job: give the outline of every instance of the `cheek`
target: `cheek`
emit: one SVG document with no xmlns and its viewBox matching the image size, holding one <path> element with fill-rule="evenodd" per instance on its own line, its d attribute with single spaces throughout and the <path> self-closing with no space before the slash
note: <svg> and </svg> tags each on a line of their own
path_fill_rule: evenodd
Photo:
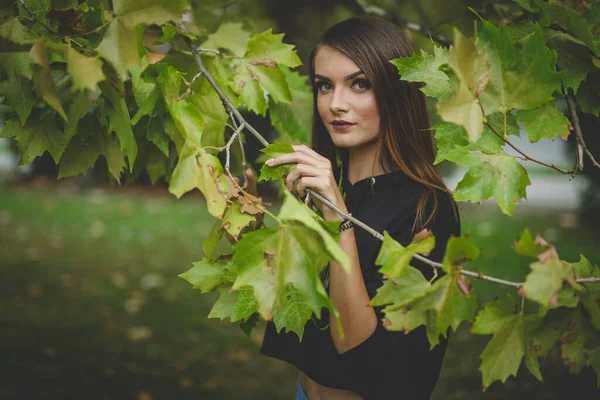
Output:
<svg viewBox="0 0 600 400">
<path fill-rule="evenodd" d="M 380 116 L 376 101 L 375 96 L 370 96 L 361 100 L 359 108 L 357 110 L 364 121 L 368 123 L 371 127 L 379 129 Z"/>
</svg>

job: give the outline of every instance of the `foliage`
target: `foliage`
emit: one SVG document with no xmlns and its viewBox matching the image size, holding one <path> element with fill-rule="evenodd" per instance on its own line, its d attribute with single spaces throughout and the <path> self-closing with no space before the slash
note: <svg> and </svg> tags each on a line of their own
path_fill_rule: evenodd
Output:
<svg viewBox="0 0 600 400">
<path fill-rule="evenodd" d="M 218 219 L 203 246 L 206 257 L 181 276 L 203 292 L 220 293 L 208 317 L 240 321 L 247 332 L 258 317 L 274 320 L 277 330 L 295 331 L 301 341 L 306 322 L 324 307 L 338 315 L 321 282 L 320 274 L 331 259 L 349 269 L 349 258 L 337 244 L 337 228 L 286 191 L 280 212 L 276 216 L 234 179 L 230 169 L 232 135 L 244 121 L 236 115 L 238 109 L 268 117 L 281 134 L 281 142 L 262 149 L 269 156 L 291 151 L 291 144 L 309 141 L 311 94 L 305 78 L 290 69 L 302 65 L 295 49 L 270 29 L 250 34 L 240 23 L 226 22 L 215 28 L 201 17 L 196 4 L 178 0 L 99 0 L 64 2 L 18 0 L 0 15 L 0 92 L 11 112 L 0 137 L 14 137 L 20 150 L 20 164 L 28 164 L 47 150 L 59 167 L 59 178 L 85 173 L 102 155 L 117 183 L 134 180 L 145 170 L 154 182 L 162 178 L 168 182 L 170 192 L 179 197 L 197 188 L 206 199 L 209 213 Z M 479 17 L 473 35 L 453 27 L 454 45 L 390 61 L 397 67 L 400 79 L 424 83 L 420 90 L 437 102 L 436 110 L 441 120 L 435 126 L 439 162 L 446 160 L 469 168 L 454 193 L 457 200 L 479 202 L 494 196 L 503 212 L 510 215 L 530 184 L 525 166 L 503 149 L 522 124 L 530 140 L 568 138 L 574 121 L 564 116 L 555 103 L 569 93 L 575 97 L 582 111 L 600 115 L 600 101 L 596 86 L 587 83 L 600 65 L 599 4 L 561 4 L 539 0 L 519 1 L 504 9 L 501 25 Z M 450 239 L 438 280 L 428 281 L 409 263 L 432 249 L 435 238 L 419 236 L 406 249 L 386 235 L 377 261 L 386 280 L 371 304 L 385 306 L 385 327 L 408 332 L 424 324 L 432 347 L 464 321 L 473 322 L 472 333 L 493 336 L 481 356 L 483 387 L 516 374 L 522 362 L 537 379 L 542 380 L 538 359 L 556 345 L 573 373 L 591 365 L 600 376 L 600 313 L 597 284 L 581 281 L 600 276 L 600 268 L 583 257 L 575 264 L 561 260 L 553 246 L 526 230 L 514 247 L 517 253 L 534 258 L 529 275 L 518 291 L 521 301 L 512 296 L 479 306 L 463 266 L 481 253 L 468 235 Z M 259 180 L 281 180 L 291 166 L 264 167 Z M 235 169 L 245 165 L 244 153 L 233 153 Z M 270 228 L 257 222 L 267 213 L 277 224 Z M 225 236 L 231 243 L 223 248 L 218 245 Z M 226 151 L 225 168 L 219 157 Z"/>
</svg>

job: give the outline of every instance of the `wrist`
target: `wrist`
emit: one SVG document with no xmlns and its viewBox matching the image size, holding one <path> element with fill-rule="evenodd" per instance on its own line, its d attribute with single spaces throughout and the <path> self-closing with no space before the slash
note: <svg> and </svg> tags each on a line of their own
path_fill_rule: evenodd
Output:
<svg viewBox="0 0 600 400">
<path fill-rule="evenodd" d="M 343 217 L 339 214 L 333 210 L 329 210 L 325 212 L 323 212 L 323 218 L 328 221 L 342 221 L 344 217 Z M 342 211 L 347 214 L 348 214 L 347 210 L 345 209 L 339 209 Z"/>
</svg>

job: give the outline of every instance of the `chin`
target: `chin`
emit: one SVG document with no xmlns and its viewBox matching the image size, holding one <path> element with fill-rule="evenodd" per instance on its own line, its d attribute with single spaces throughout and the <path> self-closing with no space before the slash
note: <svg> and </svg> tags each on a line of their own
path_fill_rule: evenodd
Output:
<svg viewBox="0 0 600 400">
<path fill-rule="evenodd" d="M 377 142 L 377 138 L 369 138 L 369 139 L 353 137 L 353 135 L 335 134 L 331 135 L 332 141 L 336 147 L 341 148 L 347 148 L 347 149 L 356 147 L 360 147 L 368 145 L 373 145 Z"/>
</svg>

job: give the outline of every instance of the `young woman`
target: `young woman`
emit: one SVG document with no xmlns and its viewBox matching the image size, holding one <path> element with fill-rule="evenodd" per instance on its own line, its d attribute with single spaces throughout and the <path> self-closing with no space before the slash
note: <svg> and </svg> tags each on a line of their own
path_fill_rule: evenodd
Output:
<svg viewBox="0 0 600 400">
<path fill-rule="evenodd" d="M 425 99 L 417 84 L 401 81 L 391 59 L 410 56 L 412 52 L 406 40 L 392 23 L 376 18 L 352 18 L 329 28 L 312 53 L 310 77 L 314 85 L 313 147 L 294 146 L 295 152 L 279 156 L 266 162 L 272 166 L 288 163 L 297 164 L 286 179 L 287 188 L 292 190 L 296 181 L 299 194 L 303 197 L 309 188 L 325 196 L 337 206 L 381 232 L 387 230 L 394 239 L 404 245 L 409 244 L 415 234 L 425 228 L 430 229 L 436 237 L 436 249 L 429 255 L 432 260 L 441 261 L 449 235 L 460 235 L 458 215 L 452 197 L 433 166 L 435 155 L 428 123 Z M 374 262 L 382 243 L 360 227 L 342 230 L 339 244 L 351 258 L 351 273 L 346 273 L 337 262 L 330 262 L 328 294 L 341 317 L 345 338 L 340 337 L 334 318 L 324 309 L 320 321 L 315 318 L 306 325 L 302 343 L 294 333 L 277 333 L 272 322 L 268 323 L 260 353 L 286 361 L 298 368 L 299 378 L 296 399 L 325 400 L 348 399 L 428 399 L 437 381 L 446 347 L 446 340 L 431 350 L 423 326 L 408 334 L 389 331 L 383 327 L 381 307 L 372 307 L 367 304 L 382 284 L 383 278 Z M 326 220 L 341 220 L 340 215 L 314 199 Z M 428 279 L 432 277 L 432 267 L 412 262 Z M 340 177 L 345 198 L 338 188 Z M 341 160 L 341 168 L 337 167 L 337 159 Z"/>
</svg>

